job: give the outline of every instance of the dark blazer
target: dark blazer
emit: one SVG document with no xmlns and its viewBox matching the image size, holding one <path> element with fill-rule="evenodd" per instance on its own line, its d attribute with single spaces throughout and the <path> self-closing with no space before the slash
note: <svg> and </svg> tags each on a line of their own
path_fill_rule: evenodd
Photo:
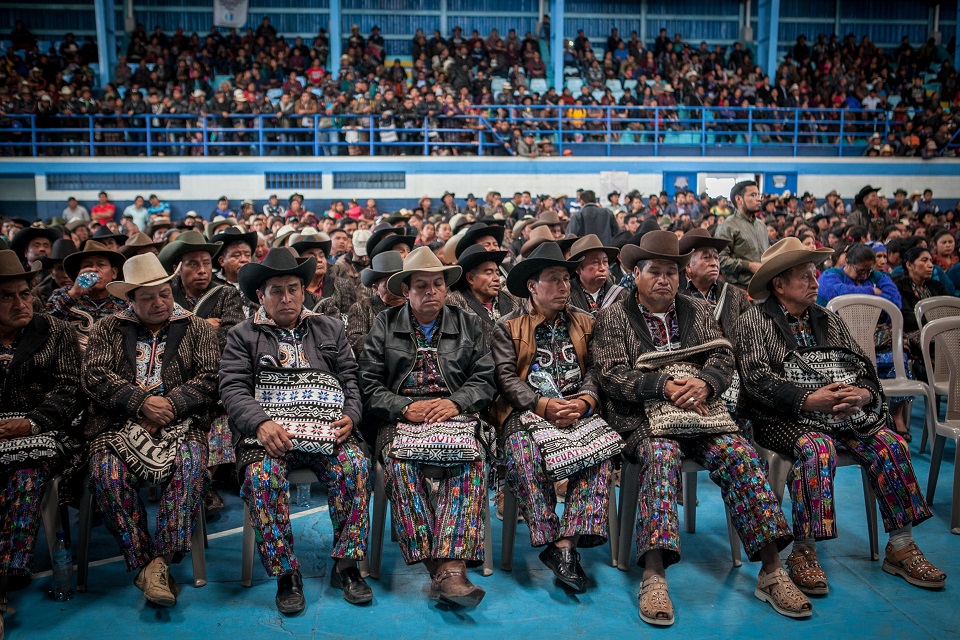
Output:
<svg viewBox="0 0 960 640">
<path fill-rule="evenodd" d="M 219 388 L 222 401 L 227 410 L 232 430 L 243 437 L 256 437 L 257 426 L 270 419 L 254 397 L 256 369 L 262 355 L 268 355 L 278 362 L 279 346 L 276 336 L 267 326 L 256 323 L 254 318 L 249 318 L 236 326 L 229 332 L 221 363 Z M 338 378 L 344 390 L 344 414 L 350 417 L 357 427 L 361 422 L 362 404 L 357 378 L 357 365 L 346 338 L 342 321 L 337 318 L 320 315 L 311 315 L 303 319 L 307 329 L 303 341 L 303 349 L 312 367 L 326 372 Z"/>
<path fill-rule="evenodd" d="M 70 324 L 43 314 L 35 314 L 20 336 L 12 359 L 0 384 L 0 412 L 23 415 L 38 425 L 42 432 L 58 431 L 69 432 L 73 422 L 81 410 L 83 397 L 80 388 L 80 352 L 76 332 Z"/>
<path fill-rule="evenodd" d="M 920 329 L 916 318 L 915 309 L 917 304 L 921 299 L 915 294 L 911 285 L 911 281 L 908 275 L 903 274 L 893 279 L 901 295 L 901 311 L 903 316 L 904 332 L 908 333 L 916 331 Z M 932 279 L 927 281 L 926 285 L 933 296 L 941 296 L 948 295 L 945 289 L 941 283 Z"/>
<path fill-rule="evenodd" d="M 85 426 L 85 435 L 89 438 L 122 425 L 127 419 L 138 419 L 140 407 L 150 394 L 136 384 L 136 353 L 137 323 L 115 315 L 106 317 L 93 326 L 83 361 L 83 388 L 91 399 L 90 414 Z M 206 321 L 192 314 L 169 323 L 161 375 L 165 391 L 163 396 L 173 404 L 174 424 L 192 416 L 196 428 L 209 429 L 210 415 L 217 403 L 217 372 L 220 360 L 220 352 L 214 331 Z"/>
<path fill-rule="evenodd" d="M 653 339 L 634 296 L 630 295 L 599 313 L 594 326 L 593 341 L 594 362 L 605 398 L 605 414 L 610 425 L 619 432 L 624 433 L 638 429 L 645 430 L 648 426 L 643 404 L 646 400 L 668 400 L 663 388 L 671 376 L 661 371 L 642 371 L 634 368 L 638 357 L 655 349 Z M 694 347 L 723 337 L 710 309 L 702 301 L 683 295 L 677 295 L 675 302 L 682 348 Z M 689 358 L 691 362 L 701 366 L 699 377 L 707 383 L 716 396 L 727 390 L 735 365 L 733 352 L 725 347 Z"/>
<path fill-rule="evenodd" d="M 360 358 L 360 382 L 365 408 L 377 429 L 388 423 L 394 423 L 400 419 L 404 408 L 416 399 L 398 394 L 399 389 L 415 364 L 417 352 L 413 338 L 414 332 L 409 304 L 385 310 L 377 316 L 364 344 L 363 352 Z M 484 340 L 481 322 L 473 313 L 447 305 L 443 309 L 439 330 L 441 334 L 437 353 L 440 369 L 450 392 L 449 399 L 455 403 L 463 414 L 477 413 L 488 407 L 496 394 L 493 358 Z"/>
</svg>

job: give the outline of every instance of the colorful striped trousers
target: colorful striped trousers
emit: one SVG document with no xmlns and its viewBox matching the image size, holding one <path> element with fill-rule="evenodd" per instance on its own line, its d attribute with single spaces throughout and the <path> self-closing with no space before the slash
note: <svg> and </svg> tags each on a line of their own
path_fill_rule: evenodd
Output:
<svg viewBox="0 0 960 640">
<path fill-rule="evenodd" d="M 472 463 L 443 468 L 443 477 L 439 479 L 433 502 L 427 491 L 428 478 L 424 476 L 423 465 L 414 462 L 400 461 L 390 458 L 384 450 L 385 490 L 395 517 L 398 537 L 402 555 L 407 564 L 414 564 L 427 559 L 456 559 L 466 561 L 468 565 L 483 563 L 484 522 L 483 515 L 484 502 L 487 498 L 484 491 L 484 462 L 480 460 Z"/>
<path fill-rule="evenodd" d="M 773 542 L 781 551 L 794 540 L 781 508 L 769 485 L 755 451 L 746 438 L 739 434 L 724 434 L 674 440 L 666 438 L 647 438 L 640 440 L 636 453 L 639 463 L 640 494 L 636 525 L 638 564 L 644 566 L 644 553 L 658 548 L 663 551 L 664 566 L 680 561 L 680 531 L 677 502 L 680 486 L 682 457 L 687 457 L 706 469 L 714 483 L 719 485 L 723 499 L 730 512 L 731 518 L 750 560 L 758 562 L 760 549 Z"/>
<path fill-rule="evenodd" d="M 156 536 L 153 540 L 148 532 L 147 515 L 140 493 L 143 483 L 111 449 L 106 448 L 90 453 L 90 487 L 107 526 L 119 543 L 128 571 L 136 571 L 150 563 L 154 558 L 169 554 L 177 556 L 190 551 L 192 533 L 199 518 L 208 477 L 207 466 L 207 443 L 188 439 L 181 444 L 174 461 L 175 469 L 172 476 L 163 488 L 159 501 L 156 519 Z"/>
<path fill-rule="evenodd" d="M 369 522 L 369 473 L 367 460 L 357 443 L 348 441 L 338 447 L 332 456 L 290 451 L 282 459 L 267 455 L 263 460 L 247 465 L 240 495 L 249 508 L 257 546 L 262 564 L 269 575 L 274 576 L 301 568 L 294 553 L 292 528 L 290 521 L 287 472 L 308 467 L 326 487 L 328 498 L 328 511 L 334 532 L 331 557 L 361 560 L 365 557 Z"/>
<path fill-rule="evenodd" d="M 11 470 L 0 475 L 0 592 L 13 591 L 27 586 L 30 582 L 32 558 L 41 520 L 41 504 L 46 482 L 53 476 L 54 462 L 47 461 L 33 463 L 31 467 Z"/>
<path fill-rule="evenodd" d="M 908 447 L 902 437 L 887 429 L 882 429 L 874 435 L 861 437 L 856 435 L 830 436 L 817 432 L 806 433 L 794 445 L 794 471 L 788 485 L 793 503 L 794 536 L 798 539 L 822 540 L 835 538 L 837 534 L 834 494 L 834 480 L 837 451 L 845 452 L 866 469 L 878 500 L 885 530 L 890 531 L 911 524 L 917 525 L 933 515 L 920 490 L 912 465 Z"/>
<path fill-rule="evenodd" d="M 506 480 L 517 499 L 520 512 L 529 527 L 532 546 L 544 546 L 561 538 L 580 536 L 578 546 L 586 548 L 603 544 L 607 538 L 607 512 L 609 492 L 609 480 L 614 466 L 610 460 L 577 473 L 569 478 L 562 519 L 556 515 L 557 498 L 553 481 L 548 478 L 541 453 L 529 432 L 519 430 L 506 438 Z"/>
</svg>

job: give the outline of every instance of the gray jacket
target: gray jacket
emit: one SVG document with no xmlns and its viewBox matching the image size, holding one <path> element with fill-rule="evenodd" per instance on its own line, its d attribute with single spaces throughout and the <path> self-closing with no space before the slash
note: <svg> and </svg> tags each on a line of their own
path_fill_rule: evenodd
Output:
<svg viewBox="0 0 960 640">
<path fill-rule="evenodd" d="M 249 317 L 229 331 L 221 362 L 219 387 L 221 399 L 229 415 L 231 430 L 245 437 L 256 437 L 257 426 L 270 419 L 254 398 L 255 378 L 261 355 L 269 356 L 279 362 L 279 346 L 275 334 L 265 326 L 257 324 Z M 338 378 L 344 390 L 344 414 L 352 418 L 355 428 L 359 426 L 362 415 L 362 404 L 357 378 L 357 364 L 346 337 L 342 321 L 328 316 L 312 315 L 303 320 L 308 326 L 303 342 L 303 350 L 313 368 L 322 370 Z"/>
<path fill-rule="evenodd" d="M 728 283 L 741 287 L 747 287 L 754 273 L 749 269 L 748 262 L 759 262 L 762 254 L 770 246 L 766 226 L 762 220 L 755 218 L 751 219 L 738 210 L 722 222 L 715 233 L 715 237 L 731 241 L 729 245 L 720 250 L 719 255 L 721 271 Z"/>
<path fill-rule="evenodd" d="M 614 215 L 608 210 L 600 207 L 594 203 L 586 204 L 579 212 L 572 214 L 566 233 L 582 237 L 591 234 L 596 234 L 603 245 L 610 246 L 614 236 L 621 231 Z"/>
<path fill-rule="evenodd" d="M 399 388 L 415 365 L 417 353 L 409 303 L 382 311 L 376 318 L 365 342 L 360 359 L 360 386 L 363 392 L 364 406 L 373 427 L 396 422 L 401 418 L 403 409 L 417 398 L 398 395 Z M 476 413 L 486 408 L 492 401 L 496 392 L 493 359 L 484 339 L 481 321 L 472 313 L 447 305 L 443 309 L 439 330 L 441 335 L 437 352 L 441 372 L 450 392 L 449 399 L 455 403 L 463 414 Z"/>
</svg>

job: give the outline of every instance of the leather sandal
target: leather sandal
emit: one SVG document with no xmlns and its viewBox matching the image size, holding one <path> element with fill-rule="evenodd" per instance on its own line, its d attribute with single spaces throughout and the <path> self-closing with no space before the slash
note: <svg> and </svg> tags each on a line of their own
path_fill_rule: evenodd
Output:
<svg viewBox="0 0 960 640">
<path fill-rule="evenodd" d="M 430 598 L 449 604 L 467 607 L 475 607 L 481 602 L 485 595 L 485 591 L 481 588 L 472 584 L 466 577 L 466 569 L 464 561 L 453 564 L 448 563 L 446 568 L 440 567 L 431 584 Z"/>
<path fill-rule="evenodd" d="M 812 604 L 793 581 L 785 569 L 781 568 L 769 574 L 763 572 L 759 573 L 757 586 L 755 590 L 755 596 L 762 601 L 767 602 L 780 614 L 792 618 L 804 618 L 812 616 Z"/>
<path fill-rule="evenodd" d="M 909 545 L 899 550 L 894 550 L 890 544 L 886 546 L 885 557 L 882 567 L 884 571 L 892 575 L 898 575 L 902 577 L 909 583 L 915 586 L 931 589 L 938 589 L 945 586 L 946 574 L 927 560 L 913 541 Z"/>
<path fill-rule="evenodd" d="M 668 593 L 668 586 L 665 578 L 655 575 L 642 582 L 639 594 L 639 614 L 641 619 L 649 624 L 657 626 L 672 626 L 675 621 L 673 606 Z"/>
<path fill-rule="evenodd" d="M 828 595 L 829 587 L 825 573 L 819 562 L 815 551 L 808 548 L 800 548 L 792 551 L 785 562 L 791 579 L 801 592 L 808 595 Z"/>
</svg>

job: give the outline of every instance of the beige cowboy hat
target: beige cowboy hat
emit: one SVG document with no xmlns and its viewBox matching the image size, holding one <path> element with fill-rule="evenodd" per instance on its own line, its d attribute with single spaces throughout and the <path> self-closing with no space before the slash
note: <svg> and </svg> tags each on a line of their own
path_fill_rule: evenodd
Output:
<svg viewBox="0 0 960 640">
<path fill-rule="evenodd" d="M 528 240 L 521 245 L 521 257 L 526 258 L 536 247 L 545 242 L 555 242 L 556 240 L 553 235 L 548 226 L 537 226 L 535 224 L 531 226 Z"/>
<path fill-rule="evenodd" d="M 680 253 L 679 240 L 674 232 L 659 230 L 644 233 L 638 245 L 628 244 L 621 249 L 621 263 L 625 271 L 632 271 L 638 262 L 642 260 L 661 260 L 674 262 L 683 268 L 693 252 Z"/>
<path fill-rule="evenodd" d="M 462 271 L 461 266 L 444 266 L 429 247 L 419 247 L 407 255 L 403 262 L 403 270 L 391 276 L 387 282 L 387 287 L 390 292 L 398 296 L 403 296 L 401 286 L 406 278 L 417 272 L 438 273 L 443 273 L 445 277 L 445 282 L 448 288 L 460 278 Z"/>
<path fill-rule="evenodd" d="M 142 232 L 137 232 L 132 236 L 120 247 L 119 252 L 127 258 L 132 257 L 142 250 L 153 247 L 158 251 L 163 247 L 163 243 L 154 243 L 151 238 Z"/>
<path fill-rule="evenodd" d="M 748 293 L 750 297 L 759 300 L 767 299 L 769 292 L 767 288 L 770 281 L 778 275 L 797 265 L 808 263 L 819 264 L 834 254 L 833 250 L 828 248 L 812 250 L 806 248 L 797 237 L 788 237 L 779 241 L 767 249 L 761 256 L 761 266 L 754 274 L 748 286 Z"/>
<path fill-rule="evenodd" d="M 560 219 L 559 215 L 554 211 L 545 211 L 540 214 L 536 220 L 531 225 L 531 230 L 545 226 L 550 226 L 559 225 L 565 229 L 567 225 L 567 222 Z"/>
<path fill-rule="evenodd" d="M 287 224 L 279 228 L 275 234 L 274 239 L 272 243 L 272 247 L 275 248 L 286 246 L 286 240 L 299 232 L 293 225 Z"/>
<path fill-rule="evenodd" d="M 106 288 L 111 295 L 126 300 L 130 292 L 143 287 L 157 286 L 172 280 L 178 273 L 168 275 L 157 255 L 150 253 L 132 257 L 123 264 L 123 280 L 118 280 L 107 284 Z"/>
<path fill-rule="evenodd" d="M 616 260 L 621 250 L 613 247 L 604 246 L 596 234 L 589 234 L 576 240 L 571 246 L 569 260 L 576 261 L 584 257 L 588 252 L 597 250 L 602 251 L 606 254 L 611 262 Z"/>
<path fill-rule="evenodd" d="M 535 217 L 527 215 L 522 218 L 515 223 L 512 230 L 513 237 L 516 238 L 520 237 L 522 230 L 531 224 L 537 221 Z"/>
<path fill-rule="evenodd" d="M 467 228 L 465 226 L 461 231 L 453 236 L 444 244 L 443 251 L 444 258 L 448 263 L 452 264 L 456 262 L 456 249 L 460 241 L 467 232 Z"/>
<path fill-rule="evenodd" d="M 685 253 L 704 248 L 713 248 L 719 250 L 729 245 L 731 241 L 713 237 L 707 229 L 694 229 L 685 233 L 679 242 L 679 250 Z"/>
<path fill-rule="evenodd" d="M 25 279 L 29 281 L 41 268 L 41 264 L 39 260 L 32 263 L 30 271 L 25 271 L 17 253 L 8 249 L 0 250 L 0 282 L 6 282 L 15 279 Z"/>
<path fill-rule="evenodd" d="M 119 271 L 124 264 L 126 259 L 120 252 L 109 249 L 104 245 L 94 240 L 88 240 L 84 245 L 82 250 L 67 256 L 63 261 L 63 267 L 69 277 L 74 281 L 79 274 L 81 262 L 86 258 L 92 255 L 101 256 L 107 258 L 112 266 Z"/>
</svg>

